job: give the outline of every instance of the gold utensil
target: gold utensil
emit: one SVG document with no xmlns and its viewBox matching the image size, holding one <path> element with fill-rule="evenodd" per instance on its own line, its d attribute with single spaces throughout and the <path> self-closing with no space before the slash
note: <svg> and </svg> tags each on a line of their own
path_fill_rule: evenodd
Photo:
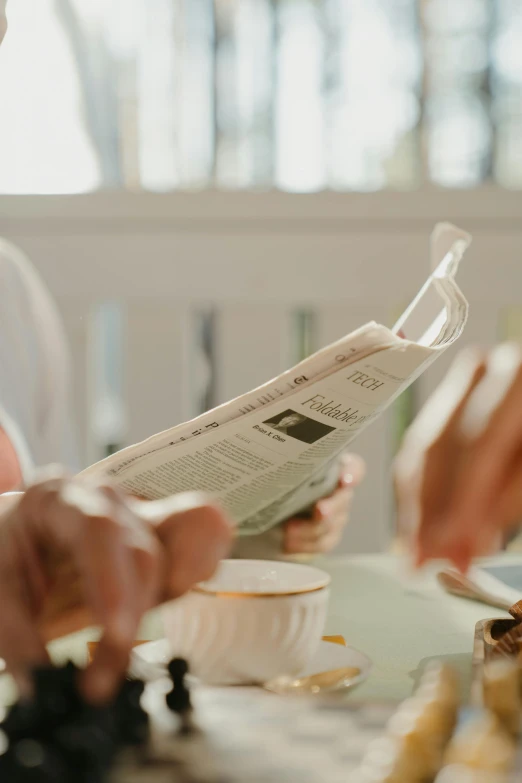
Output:
<svg viewBox="0 0 522 783">
<path fill-rule="evenodd" d="M 355 687 L 358 683 L 362 671 L 356 667 L 343 667 L 337 669 L 326 671 L 311 675 L 295 678 L 284 675 L 274 678 L 263 685 L 265 689 L 280 695 L 293 694 L 305 695 L 310 694 L 330 693 Z"/>
</svg>

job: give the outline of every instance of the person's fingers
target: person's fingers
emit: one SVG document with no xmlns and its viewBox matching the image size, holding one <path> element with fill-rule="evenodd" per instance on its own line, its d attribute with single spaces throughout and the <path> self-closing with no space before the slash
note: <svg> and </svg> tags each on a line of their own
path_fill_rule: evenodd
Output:
<svg viewBox="0 0 522 783">
<path fill-rule="evenodd" d="M 30 559 L 33 554 L 32 548 L 25 546 L 24 526 L 20 524 L 16 507 L 8 518 L 2 520 L 2 539 L 0 553 L 0 656 L 15 679 L 22 694 L 27 695 L 30 690 L 29 670 L 35 666 L 47 663 L 48 657 L 44 643 L 34 619 L 34 614 L 39 603 L 34 590 L 38 588 L 38 579 L 34 580 L 29 575 L 31 560 L 27 560 L 27 552 L 30 551 Z"/>
<path fill-rule="evenodd" d="M 33 616 L 37 616 L 41 611 L 50 582 L 42 562 L 37 541 L 29 525 L 25 524 L 23 512 L 19 502 L 12 510 L 8 518 L 2 521 L 2 532 L 4 536 L 3 548 L 5 557 L 5 547 L 10 551 L 10 561 L 16 565 L 19 573 L 23 575 L 24 602 Z"/>
<path fill-rule="evenodd" d="M 463 444 L 459 429 L 460 418 L 470 396 L 484 375 L 485 366 L 480 353 L 469 349 L 458 357 L 445 379 L 409 429 L 394 465 L 394 473 L 399 531 L 411 538 L 417 564 L 421 565 L 427 558 L 444 556 L 445 538 L 448 533 L 446 510 L 458 476 Z"/>
<path fill-rule="evenodd" d="M 126 544 L 131 552 L 136 582 L 139 586 L 137 601 L 137 608 L 140 616 L 157 602 L 161 589 L 161 579 L 165 565 L 165 554 L 159 540 L 149 522 L 143 519 L 142 515 L 136 514 L 136 510 L 129 506 L 127 496 L 116 488 L 105 486 L 102 490 L 106 496 L 116 504 L 114 511 L 120 525 L 124 526 L 126 533 Z"/>
<path fill-rule="evenodd" d="M 321 552 L 328 551 L 340 541 L 347 521 L 346 513 L 329 517 L 323 521 L 293 520 L 285 526 L 284 551 L 290 554 L 310 552 Z"/>
<path fill-rule="evenodd" d="M 22 696 L 29 695 L 31 687 L 30 671 L 36 666 L 49 664 L 49 657 L 44 643 L 41 637 L 33 616 L 24 602 L 17 595 L 13 595 L 13 584 L 10 580 L 7 584 L 4 579 L 0 585 L 0 595 L 6 597 L 2 599 L 0 615 L 0 657 L 4 659 L 7 670 L 13 675 Z"/>
<path fill-rule="evenodd" d="M 285 534 L 284 547 L 286 552 L 293 554 L 308 551 L 322 551 L 322 542 L 324 538 L 334 534 L 340 539 L 343 530 L 348 521 L 348 515 L 353 495 L 353 490 L 348 487 L 342 489 L 338 489 L 330 496 L 321 500 L 315 505 L 312 519 L 295 518 L 288 520 L 285 526 Z"/>
<path fill-rule="evenodd" d="M 353 488 L 363 480 L 365 472 L 365 462 L 356 454 L 344 454 L 341 459 L 341 466 L 339 484 L 332 494 L 320 500 L 313 506 L 312 520 L 298 517 L 288 520 L 285 525 L 284 542 L 284 551 L 289 554 L 294 554 L 306 551 L 323 551 L 319 542 L 334 531 L 339 538 L 348 520 L 348 516 L 353 496 Z"/>
<path fill-rule="evenodd" d="M 136 573 L 130 551 L 126 544 L 123 531 L 109 519 L 101 517 L 90 519 L 79 542 L 80 546 L 75 553 L 82 577 L 87 602 L 92 608 L 94 620 L 103 627 L 103 633 L 93 664 L 84 672 L 83 683 L 84 691 L 92 701 L 101 702 L 111 697 L 127 667 L 129 653 L 136 635 L 141 615 L 138 600 L 141 585 L 136 583 Z"/>
<path fill-rule="evenodd" d="M 366 473 L 366 465 L 364 460 L 359 455 L 350 453 L 344 453 L 341 458 L 340 463 L 340 475 L 339 486 L 344 487 L 357 487 L 363 480 Z"/>
<path fill-rule="evenodd" d="M 342 539 L 342 531 L 336 530 L 332 530 L 327 536 L 323 537 L 319 543 L 319 554 L 327 554 L 332 552 L 340 543 Z"/>
<path fill-rule="evenodd" d="M 175 598 L 184 593 L 197 583 L 209 579 L 214 573 L 220 561 L 229 555 L 233 539 L 233 527 L 221 510 L 198 493 L 188 493 L 159 501 L 139 504 L 140 513 L 144 514 L 154 527 L 165 552 L 165 559 L 167 570 L 162 582 L 165 591 L 164 600 Z"/>
<path fill-rule="evenodd" d="M 450 549 L 450 557 L 461 570 L 465 571 L 473 558 L 482 557 L 493 554 L 501 549 L 505 533 L 512 529 L 520 526 L 522 511 L 522 451 L 505 476 L 503 485 L 496 494 L 494 505 L 487 517 L 482 520 L 478 519 L 475 528 L 465 528 L 461 535 Z"/>
<path fill-rule="evenodd" d="M 52 487 L 46 492 L 39 519 L 40 524 L 48 523 L 47 532 L 52 529 L 55 544 L 67 549 L 78 569 L 82 596 L 92 615 L 93 621 L 104 629 L 94 662 L 83 674 L 81 684 L 86 696 L 94 702 L 104 701 L 112 695 L 126 669 L 128 658 L 142 614 L 149 604 L 154 587 L 157 569 L 157 542 L 154 536 L 114 491 L 77 481 L 68 481 Z"/>
<path fill-rule="evenodd" d="M 7 668 L 13 675 L 22 693 L 27 694 L 30 688 L 29 672 L 34 666 L 49 662 L 44 642 L 34 621 L 32 585 L 28 585 L 26 563 L 18 557 L 18 543 L 11 534 L 11 520 L 3 520 L 1 524 L 9 526 L 9 531 L 3 529 L 4 537 L 0 554 L 0 657 L 4 659 Z"/>
<path fill-rule="evenodd" d="M 176 597 L 198 582 L 209 578 L 214 572 L 220 560 L 228 554 L 232 541 L 232 528 L 221 511 L 200 496 L 187 495 L 153 503 L 123 500 L 118 492 L 77 480 L 67 480 L 55 473 L 48 474 L 46 478 L 32 487 L 19 502 L 19 511 L 39 542 L 50 573 L 56 574 L 56 562 L 71 576 L 76 578 L 79 604 L 73 600 L 69 603 L 104 628 L 104 632 L 95 660 L 82 679 L 82 688 L 90 700 L 97 702 L 110 698 L 124 672 L 142 612 L 155 601 Z M 52 610 L 41 614 L 53 618 Z M 59 573 L 55 583 L 59 587 Z"/>
<path fill-rule="evenodd" d="M 353 495 L 353 490 L 349 487 L 344 487 L 336 490 L 331 496 L 322 499 L 317 502 L 314 508 L 313 519 L 316 521 L 327 520 L 328 518 L 343 515 L 347 518 Z"/>
<path fill-rule="evenodd" d="M 522 520 L 522 449 L 514 463 L 508 475 L 506 476 L 504 485 L 496 500 L 491 516 L 495 520 L 497 528 L 504 533 L 520 527 Z"/>
<path fill-rule="evenodd" d="M 446 557 L 464 572 L 468 568 L 473 558 L 490 554 L 499 547 L 502 532 L 519 522 L 522 511 L 522 500 L 519 489 L 522 464 L 512 467 L 522 434 L 522 423 L 516 417 L 522 382 L 518 352 L 509 350 L 501 359 L 499 373 L 498 358 L 488 367 L 482 367 L 479 380 L 473 384 L 460 409 L 453 426 L 453 448 L 440 455 L 439 468 L 445 462 L 446 475 L 436 483 L 437 467 L 435 460 L 427 458 L 424 471 L 425 480 L 419 540 L 422 557 Z M 437 508 L 437 494 L 445 496 L 445 505 L 442 513 L 433 513 Z M 426 509 L 431 509 L 432 518 L 436 524 L 427 524 Z M 429 483 L 436 496 L 429 492 Z"/>
<path fill-rule="evenodd" d="M 163 571 L 159 567 L 154 571 L 162 590 L 157 600 L 165 600 L 179 596 L 196 583 L 210 577 L 214 572 L 220 560 L 228 554 L 232 545 L 233 529 L 222 512 L 199 493 L 186 493 L 154 502 L 129 500 L 119 509 L 119 513 L 131 513 L 152 528 L 163 552 Z M 114 513 L 114 493 L 110 491 L 95 492 L 83 482 L 70 481 L 64 484 L 58 484 L 52 500 L 48 502 L 47 508 L 52 508 L 55 529 L 71 547 L 71 531 L 75 529 L 70 523 L 71 514 L 74 510 L 86 517 L 105 519 Z M 127 524 L 127 529 L 132 530 L 134 525 Z M 139 527 L 134 526 L 134 536 Z M 109 594 L 105 600 L 112 600 Z M 139 550 L 132 541 L 134 549 Z M 149 547 L 142 547 L 147 552 Z"/>
<path fill-rule="evenodd" d="M 462 417 L 461 428 L 462 437 L 467 441 L 465 459 L 462 463 L 458 482 L 448 510 L 448 523 L 453 526 L 453 538 L 470 539 L 483 534 L 489 535 L 489 531 L 499 524 L 495 516 L 495 507 L 502 492 L 502 487 L 520 451 L 522 440 L 522 406 L 520 402 L 522 391 L 522 373 L 521 350 L 519 346 L 505 345 L 496 348 L 491 354 L 484 377 L 471 396 Z"/>
<path fill-rule="evenodd" d="M 474 557 L 491 550 L 498 541 L 498 532 L 513 522 L 507 510 L 499 510 L 499 502 L 510 502 L 513 514 L 522 512 L 522 506 L 512 509 L 517 493 L 511 492 L 511 500 L 505 500 L 505 483 L 519 450 L 522 437 L 522 419 L 520 401 L 522 390 L 521 352 L 518 346 L 506 345 L 498 347 L 492 352 L 479 380 L 467 395 L 454 428 L 454 446 L 451 465 L 452 472 L 446 483 L 447 489 L 444 511 L 438 515 L 439 529 L 424 527 L 420 540 L 426 556 L 448 557 L 462 570 L 466 570 Z M 432 499 L 428 497 L 423 500 L 423 508 L 427 507 Z M 428 463 L 425 470 L 425 476 L 433 466 Z"/>
<path fill-rule="evenodd" d="M 110 515 L 86 518 L 83 528 L 84 534 L 80 540 L 81 548 L 77 553 L 77 559 L 84 582 L 86 596 L 93 610 L 94 618 L 103 627 L 103 634 L 92 664 L 84 673 L 82 686 L 91 701 L 102 702 L 111 696 L 126 671 L 129 656 L 143 613 L 152 606 L 159 594 L 162 563 L 159 542 L 146 525 L 109 489 L 103 491 L 111 504 Z"/>
<path fill-rule="evenodd" d="M 342 530 L 333 529 L 329 531 L 316 540 L 306 540 L 300 539 L 298 540 L 287 538 L 285 542 L 285 554 L 325 554 L 330 552 L 339 544 L 342 537 Z"/>
<path fill-rule="evenodd" d="M 330 532 L 331 522 L 329 521 L 314 522 L 309 520 L 295 520 L 286 525 L 285 538 L 286 548 L 294 552 L 299 550 L 299 547 L 305 544 L 315 544 Z"/>
</svg>

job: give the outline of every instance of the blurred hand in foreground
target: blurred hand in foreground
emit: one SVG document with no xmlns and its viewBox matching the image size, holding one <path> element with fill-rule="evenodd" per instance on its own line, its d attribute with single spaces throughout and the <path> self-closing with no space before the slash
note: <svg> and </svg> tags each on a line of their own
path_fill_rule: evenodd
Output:
<svg viewBox="0 0 522 783">
<path fill-rule="evenodd" d="M 464 572 L 474 557 L 486 555 L 499 548 L 507 532 L 519 526 L 522 516 L 522 348 L 518 344 L 504 343 L 487 353 L 469 350 L 459 355 L 449 373 L 407 433 L 396 463 L 396 486 L 400 527 L 411 537 L 417 566 L 431 558 L 447 558 Z"/>
<path fill-rule="evenodd" d="M 86 697 L 93 702 L 103 701 L 113 694 L 127 666 L 128 658 L 142 615 L 154 605 L 181 595 L 196 583 L 210 577 L 223 557 L 227 556 L 232 540 L 232 530 L 222 513 L 198 494 L 185 494 L 154 502 L 130 500 L 113 488 L 79 479 L 69 479 L 57 473 L 32 485 L 24 494 L 13 496 L 8 508 L 0 513 L 0 655 L 23 691 L 28 685 L 28 672 L 31 667 L 49 662 L 45 644 L 49 640 L 92 624 L 102 626 L 102 638 L 92 665 L 83 673 L 81 686 Z"/>
</svg>

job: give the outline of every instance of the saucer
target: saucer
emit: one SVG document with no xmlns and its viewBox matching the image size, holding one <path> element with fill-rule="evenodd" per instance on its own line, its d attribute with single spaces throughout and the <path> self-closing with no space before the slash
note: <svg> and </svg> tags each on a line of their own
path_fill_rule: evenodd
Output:
<svg viewBox="0 0 522 783">
<path fill-rule="evenodd" d="M 368 678 L 372 668 L 372 662 L 368 656 L 352 647 L 346 647 L 330 642 L 321 641 L 317 651 L 312 661 L 298 676 L 303 677 L 331 670 L 347 667 L 354 667 L 360 669 L 360 675 L 353 681 L 353 687 L 362 683 Z M 166 675 L 166 668 L 171 656 L 168 639 L 160 639 L 142 644 L 132 650 L 130 662 L 130 675 L 149 681 L 161 678 Z M 191 678 L 193 684 L 196 684 L 196 678 Z"/>
</svg>

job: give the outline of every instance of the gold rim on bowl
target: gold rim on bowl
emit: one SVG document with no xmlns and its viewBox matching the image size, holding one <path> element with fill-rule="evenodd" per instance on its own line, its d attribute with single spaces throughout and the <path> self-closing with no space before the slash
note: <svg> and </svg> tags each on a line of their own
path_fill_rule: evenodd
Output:
<svg viewBox="0 0 522 783">
<path fill-rule="evenodd" d="M 320 586 L 305 588 L 307 587 L 281 592 L 268 593 L 262 592 L 225 591 L 219 590 L 213 590 L 207 589 L 200 585 L 193 587 L 191 591 L 211 597 L 226 598 L 258 598 L 280 598 L 319 592 L 328 588 L 330 584 L 330 580 L 328 582 Z"/>
</svg>

